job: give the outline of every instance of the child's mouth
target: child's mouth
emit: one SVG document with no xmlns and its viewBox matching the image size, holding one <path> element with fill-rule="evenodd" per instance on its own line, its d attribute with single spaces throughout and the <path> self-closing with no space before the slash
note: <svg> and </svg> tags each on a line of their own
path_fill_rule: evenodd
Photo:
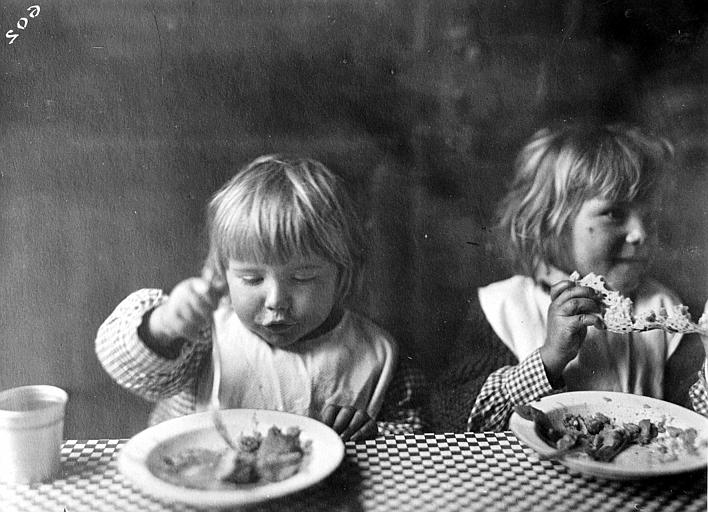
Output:
<svg viewBox="0 0 708 512">
<path fill-rule="evenodd" d="M 281 322 L 272 323 L 263 325 L 263 328 L 267 330 L 276 334 L 281 334 L 286 332 L 293 328 L 297 324 L 293 323 Z"/>
</svg>

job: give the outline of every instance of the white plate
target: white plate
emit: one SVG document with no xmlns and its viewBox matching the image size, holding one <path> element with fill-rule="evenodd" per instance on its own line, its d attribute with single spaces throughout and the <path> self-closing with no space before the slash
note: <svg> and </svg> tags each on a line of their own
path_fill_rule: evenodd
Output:
<svg viewBox="0 0 708 512">
<path fill-rule="evenodd" d="M 158 424 L 139 433 L 129 440 L 121 450 L 118 457 L 118 467 L 122 474 L 139 489 L 162 500 L 204 507 L 227 507 L 252 504 L 283 496 L 306 488 L 319 482 L 332 473 L 340 464 L 344 455 L 344 445 L 340 437 L 331 428 L 311 418 L 283 412 L 251 409 L 230 409 L 221 411 L 225 425 L 234 438 L 241 434 L 249 435 L 256 431 L 265 435 L 270 427 L 274 425 L 284 431 L 289 427 L 300 427 L 302 442 L 311 441 L 311 450 L 298 473 L 280 482 L 247 485 L 228 488 L 209 490 L 189 488 L 174 484 L 159 478 L 156 469 L 165 456 L 174 455 L 188 448 L 201 448 L 219 451 L 226 449 L 226 445 L 216 432 L 209 413 L 199 413 L 174 419 Z"/>
<path fill-rule="evenodd" d="M 705 468 L 708 461 L 708 419 L 691 410 L 657 399 L 624 393 L 587 391 L 555 394 L 541 399 L 530 404 L 548 415 L 553 426 L 561 426 L 563 417 L 568 413 L 587 416 L 599 412 L 621 424 L 629 422 L 636 423 L 645 418 L 657 423 L 664 421 L 666 425 L 685 429 L 691 427 L 698 431 L 698 454 L 684 454 L 675 461 L 662 461 L 657 443 L 651 443 L 644 446 L 632 445 L 622 452 L 612 462 L 602 462 L 593 460 L 583 453 L 571 453 L 561 458 L 560 462 L 574 472 L 607 479 L 626 480 L 669 475 Z M 519 439 L 541 455 L 551 455 L 555 450 L 536 435 L 533 422 L 520 417 L 517 413 L 513 413 L 510 422 L 510 428 Z"/>
</svg>

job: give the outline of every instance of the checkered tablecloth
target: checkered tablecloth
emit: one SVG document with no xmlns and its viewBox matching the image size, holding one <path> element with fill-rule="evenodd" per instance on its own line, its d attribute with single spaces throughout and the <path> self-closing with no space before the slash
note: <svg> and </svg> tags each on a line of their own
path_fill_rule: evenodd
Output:
<svg viewBox="0 0 708 512">
<path fill-rule="evenodd" d="M 308 490 L 255 507 L 250 507 L 247 511 L 368 511 L 423 512 L 482 511 L 487 512 L 530 511 L 615 512 L 620 511 L 707 512 L 705 471 L 658 479 L 629 482 L 606 481 L 569 474 L 563 466 L 555 462 L 541 461 L 511 433 L 464 434 L 392 436 L 357 444 L 347 442 L 345 459 L 339 469 L 325 481 Z M 82 441 L 68 440 L 62 447 L 62 474 L 55 482 L 31 486 L 0 484 L 0 512 L 193 511 L 193 508 L 160 502 L 134 489 L 116 469 L 116 454 L 127 440 L 100 440 Z"/>
</svg>

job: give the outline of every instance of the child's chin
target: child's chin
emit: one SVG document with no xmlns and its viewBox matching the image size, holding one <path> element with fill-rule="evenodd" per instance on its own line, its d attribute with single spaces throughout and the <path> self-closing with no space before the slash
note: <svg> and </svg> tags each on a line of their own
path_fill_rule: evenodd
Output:
<svg viewBox="0 0 708 512">
<path fill-rule="evenodd" d="M 640 274 L 623 276 L 621 279 L 616 279 L 614 283 L 612 282 L 608 282 L 611 288 L 619 292 L 625 296 L 629 296 L 633 294 L 637 289 L 641 283 L 643 277 L 643 273 Z"/>
<path fill-rule="evenodd" d="M 287 336 L 270 333 L 258 333 L 259 335 L 265 342 L 274 347 L 281 348 L 287 348 L 295 345 L 299 338 L 295 336 Z"/>
</svg>

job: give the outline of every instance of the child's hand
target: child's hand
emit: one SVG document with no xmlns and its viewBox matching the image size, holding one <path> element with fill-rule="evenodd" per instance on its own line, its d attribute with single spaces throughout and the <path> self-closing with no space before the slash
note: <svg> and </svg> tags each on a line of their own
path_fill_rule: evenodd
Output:
<svg viewBox="0 0 708 512">
<path fill-rule="evenodd" d="M 575 285 L 572 281 L 563 280 L 557 283 L 551 288 L 551 303 L 548 313 L 546 343 L 540 348 L 540 353 L 551 384 L 559 379 L 567 363 L 576 356 L 586 335 L 588 326 L 604 327 L 600 316 L 601 308 L 600 296 L 592 288 Z"/>
<path fill-rule="evenodd" d="M 339 434 L 343 441 L 356 441 L 375 438 L 378 432 L 376 422 L 364 411 L 348 406 L 340 406 L 330 404 L 325 407 L 322 414 L 322 422 L 329 426 Z"/>
<path fill-rule="evenodd" d="M 176 285 L 172 291 L 167 301 L 156 309 L 151 316 L 149 324 L 150 334 L 156 339 L 166 343 L 181 339 L 187 339 L 193 341 L 200 341 L 199 332 L 210 323 L 212 314 L 218 306 L 220 298 L 224 293 L 225 285 L 214 281 L 210 274 L 205 273 L 204 277 L 193 277 L 185 280 Z"/>
</svg>

